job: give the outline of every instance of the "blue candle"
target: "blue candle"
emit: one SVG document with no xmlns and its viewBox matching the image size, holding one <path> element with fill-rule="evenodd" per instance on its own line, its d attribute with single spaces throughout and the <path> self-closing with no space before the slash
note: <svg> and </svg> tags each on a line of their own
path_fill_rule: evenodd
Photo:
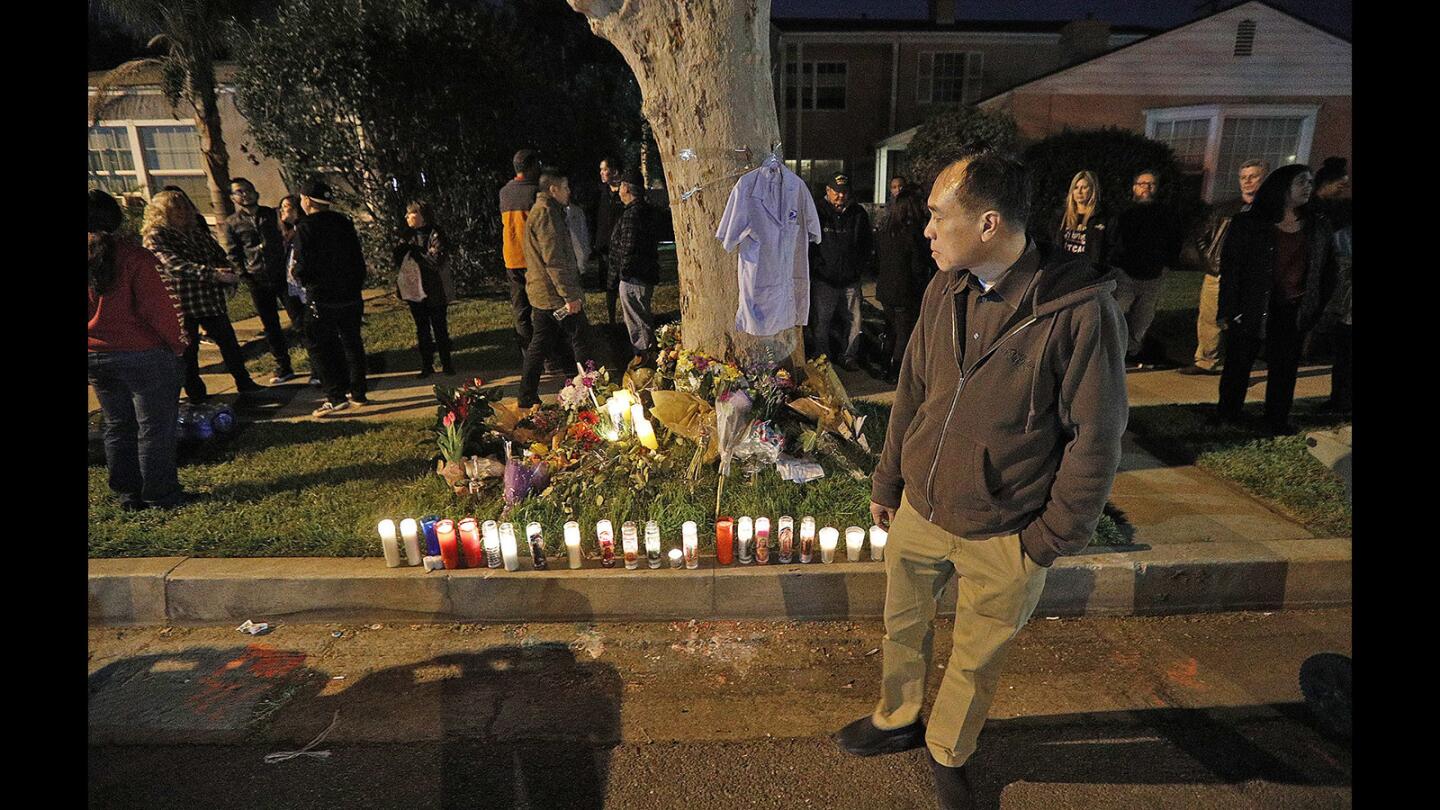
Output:
<svg viewBox="0 0 1440 810">
<path fill-rule="evenodd" d="M 440 549 L 438 537 L 435 528 L 441 517 L 434 515 L 430 515 L 421 519 L 420 525 L 425 539 L 427 556 L 436 556 L 440 555 Z"/>
</svg>

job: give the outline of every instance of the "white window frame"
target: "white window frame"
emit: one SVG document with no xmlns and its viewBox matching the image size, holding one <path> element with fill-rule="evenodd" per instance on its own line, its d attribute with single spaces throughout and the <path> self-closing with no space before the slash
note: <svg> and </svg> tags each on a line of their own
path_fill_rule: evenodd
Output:
<svg viewBox="0 0 1440 810">
<path fill-rule="evenodd" d="M 792 108 L 788 107 L 788 98 L 782 99 L 788 109 L 792 109 L 802 112 L 844 112 L 848 110 L 849 90 L 849 64 L 848 60 L 828 59 L 815 59 L 807 62 L 803 61 L 788 62 L 782 69 L 786 74 L 786 93 L 790 87 L 788 69 L 792 65 L 796 68 L 794 88 L 796 95 L 796 106 Z M 844 102 L 840 108 L 819 108 L 815 106 L 818 102 L 818 70 L 814 68 L 820 64 L 834 64 L 843 65 L 845 69 Z M 807 64 L 811 65 L 810 84 L 812 107 L 803 107 L 804 92 L 806 88 L 804 66 Z"/>
<path fill-rule="evenodd" d="M 971 103 L 979 94 L 983 80 L 984 64 L 984 52 L 975 50 L 949 49 L 924 50 L 918 54 L 916 80 L 916 102 L 922 104 L 950 104 L 958 102 L 938 102 L 934 100 L 934 57 L 938 55 L 959 54 L 964 57 L 964 73 L 962 77 L 962 93 L 958 104 L 962 106 Z M 929 64 L 929 87 L 922 93 L 921 75 L 925 72 L 922 67 L 927 60 Z M 971 69 L 972 61 L 975 67 L 973 74 Z"/>
<path fill-rule="evenodd" d="M 1154 139 L 1158 123 L 1206 118 L 1210 121 L 1204 161 L 1203 199 L 1207 202 L 1213 201 L 1224 120 L 1230 118 L 1269 117 L 1288 117 L 1301 119 L 1296 158 L 1297 163 L 1308 163 L 1320 105 L 1218 104 L 1145 109 L 1145 136 Z"/>
<path fill-rule="evenodd" d="M 107 119 L 89 123 L 91 127 L 113 127 L 126 129 L 140 192 L 147 203 L 152 199 L 158 187 L 163 186 L 166 178 L 177 177 L 207 177 L 203 168 L 204 158 L 200 156 L 202 168 L 197 170 L 177 169 L 151 169 L 146 165 L 140 130 L 144 128 L 186 126 L 198 132 L 194 120 L 164 119 Z M 218 221 L 215 214 L 203 214 L 206 221 L 213 225 Z"/>
</svg>

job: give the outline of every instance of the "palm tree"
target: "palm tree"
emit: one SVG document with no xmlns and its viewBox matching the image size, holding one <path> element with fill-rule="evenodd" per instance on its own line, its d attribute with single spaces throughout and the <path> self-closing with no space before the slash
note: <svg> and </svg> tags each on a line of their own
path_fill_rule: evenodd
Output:
<svg viewBox="0 0 1440 810">
<path fill-rule="evenodd" d="M 115 98 L 106 92 L 128 77 L 147 70 L 159 69 L 163 88 L 173 107 L 183 100 L 192 111 L 201 147 L 212 203 L 222 218 L 234 212 L 228 193 L 228 152 L 223 136 L 217 102 L 214 62 L 221 53 L 226 20 L 252 5 L 241 0 L 98 0 L 98 4 L 123 26 L 141 35 L 153 35 L 147 47 L 164 49 L 163 55 L 129 61 L 109 71 L 100 83 L 90 109 L 91 124 L 99 121 L 105 109 Z"/>
</svg>

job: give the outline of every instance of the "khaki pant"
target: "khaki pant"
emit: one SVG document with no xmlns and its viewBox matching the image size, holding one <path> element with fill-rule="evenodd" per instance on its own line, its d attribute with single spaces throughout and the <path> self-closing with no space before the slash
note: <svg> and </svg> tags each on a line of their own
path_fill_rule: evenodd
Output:
<svg viewBox="0 0 1440 810">
<path fill-rule="evenodd" d="M 1221 361 L 1221 343 L 1223 332 L 1218 324 L 1219 277 L 1206 273 L 1203 278 L 1199 299 L 1199 311 L 1197 319 L 1197 347 L 1194 358 L 1194 365 L 1207 370 L 1212 370 L 1218 367 Z"/>
<path fill-rule="evenodd" d="M 881 697 L 872 719 L 878 728 L 889 730 L 909 725 L 920 716 L 931 661 L 936 600 L 953 573 L 959 575 L 953 649 L 928 721 L 926 740 L 931 755 L 942 765 L 960 767 L 974 751 L 990 707 L 1009 644 L 1034 611 L 1044 587 L 1047 571 L 1024 555 L 1018 533 L 973 541 L 951 534 L 928 521 L 904 499 L 892 523 L 885 558 L 887 580 Z"/>
</svg>

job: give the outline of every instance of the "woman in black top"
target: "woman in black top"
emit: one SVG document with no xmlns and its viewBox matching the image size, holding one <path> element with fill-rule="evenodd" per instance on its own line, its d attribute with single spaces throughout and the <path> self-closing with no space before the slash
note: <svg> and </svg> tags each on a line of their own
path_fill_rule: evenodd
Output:
<svg viewBox="0 0 1440 810">
<path fill-rule="evenodd" d="M 1308 166 L 1294 163 L 1277 169 L 1263 182 L 1250 209 L 1235 216 L 1222 249 L 1218 315 L 1228 335 L 1217 417 L 1220 421 L 1239 422 L 1252 368 L 1263 343 L 1267 351 L 1267 375 L 1264 418 L 1269 431 L 1278 434 L 1295 432 L 1288 420 L 1293 400 L 1303 337 L 1316 323 L 1321 313 L 1326 288 L 1335 275 L 1331 225 L 1311 205 L 1312 175 Z"/>
<path fill-rule="evenodd" d="M 1054 231 L 1054 247 L 1067 258 L 1074 258 L 1082 255 L 1090 259 L 1092 264 L 1098 264 L 1102 261 L 1106 223 L 1100 207 L 1101 201 L 1099 181 L 1094 172 L 1083 170 L 1074 175 L 1067 192 L 1064 208 Z"/>
<path fill-rule="evenodd" d="M 406 221 L 411 234 L 395 251 L 398 296 L 408 304 L 415 323 L 421 364 L 419 377 L 426 378 L 433 374 L 433 361 L 437 348 L 444 374 L 455 374 L 451 353 L 452 345 L 447 326 L 447 306 L 454 298 L 453 280 L 448 267 L 448 246 L 440 229 L 436 226 L 428 203 L 413 200 L 407 207 Z"/>
<path fill-rule="evenodd" d="M 920 304 L 926 287 L 936 269 L 924 231 L 928 220 L 928 213 L 925 200 L 915 188 L 908 186 L 900 191 L 891 205 L 877 234 L 876 253 L 878 270 L 877 295 L 884 306 L 889 324 L 886 335 L 886 353 L 890 359 L 883 375 L 887 382 L 896 383 L 910 335 L 918 318 Z"/>
</svg>

